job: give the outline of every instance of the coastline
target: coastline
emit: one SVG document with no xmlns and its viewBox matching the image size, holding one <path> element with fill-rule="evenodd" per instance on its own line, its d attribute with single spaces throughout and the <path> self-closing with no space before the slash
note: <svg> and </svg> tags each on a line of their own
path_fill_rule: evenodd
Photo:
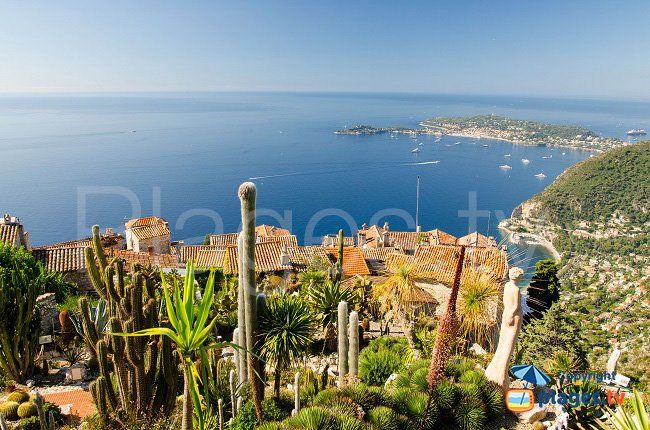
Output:
<svg viewBox="0 0 650 430">
<path fill-rule="evenodd" d="M 521 240 L 516 241 L 512 238 L 514 234 L 518 235 L 520 239 L 523 239 L 523 242 L 527 244 L 540 246 L 549 251 L 556 263 L 560 262 L 562 257 L 559 251 L 555 248 L 553 244 L 545 238 L 537 234 L 525 232 L 516 232 L 510 229 L 508 225 L 510 219 L 507 219 L 500 222 L 497 229 L 504 231 L 507 235 L 507 239 L 509 243 L 518 244 L 522 242 Z"/>
</svg>

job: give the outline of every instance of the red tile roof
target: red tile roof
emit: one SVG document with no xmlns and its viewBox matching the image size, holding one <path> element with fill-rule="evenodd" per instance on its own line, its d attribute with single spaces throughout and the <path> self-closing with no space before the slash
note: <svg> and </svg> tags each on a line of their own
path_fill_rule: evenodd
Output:
<svg viewBox="0 0 650 430">
<path fill-rule="evenodd" d="M 199 250 L 192 261 L 195 267 L 205 269 L 216 267 L 224 268 L 224 260 L 226 251 L 225 247 L 220 249 L 211 249 Z"/>
<path fill-rule="evenodd" d="M 186 263 L 189 259 L 196 263 L 197 258 L 197 254 L 203 251 L 216 251 L 218 250 L 225 251 L 226 246 L 202 245 L 183 245 L 179 247 L 180 251 L 180 258 L 182 263 Z M 174 248 L 172 248 L 172 252 L 174 253 Z"/>
<path fill-rule="evenodd" d="M 367 265 L 363 254 L 360 249 L 356 247 L 347 246 L 343 248 L 343 272 L 344 276 L 369 275 L 370 271 Z M 338 248 L 333 247 L 325 248 L 335 262 L 338 257 Z"/>
<path fill-rule="evenodd" d="M 429 235 L 429 240 L 430 244 L 435 245 L 455 245 L 457 241 L 456 237 L 439 229 L 435 229 L 427 232 Z"/>
<path fill-rule="evenodd" d="M 209 235 L 209 245 L 220 246 L 226 246 L 237 245 L 237 241 L 238 233 L 227 233 L 225 234 L 213 234 Z"/>
<path fill-rule="evenodd" d="M 132 228 L 132 233 L 136 238 L 140 240 L 153 238 L 158 237 L 168 236 L 171 234 L 169 229 L 166 224 L 156 224 L 136 228 Z"/>
<path fill-rule="evenodd" d="M 11 224 L 7 225 L 3 224 L 0 224 L 0 242 L 4 242 L 13 245 L 16 243 L 17 236 L 19 231 L 19 226 L 15 224 Z"/>
<path fill-rule="evenodd" d="M 258 237 L 258 242 L 277 242 L 288 247 L 298 247 L 297 237 L 294 235 L 286 235 L 284 236 Z"/>
<path fill-rule="evenodd" d="M 414 256 L 402 256 L 394 254 L 389 257 L 386 264 L 389 271 L 394 272 L 400 266 L 405 264 L 412 265 L 417 272 L 422 274 L 422 278 L 430 279 L 448 285 L 452 284 L 460 246 L 434 245 L 436 246 L 422 247 L 418 248 Z M 463 267 L 487 274 L 501 280 L 506 277 L 508 269 L 507 256 L 506 252 L 493 247 L 486 248 L 474 247 L 467 247 Z"/>
<path fill-rule="evenodd" d="M 152 255 L 147 252 L 137 252 L 129 250 L 119 250 L 107 249 L 105 251 L 108 258 L 112 258 L 117 257 L 124 260 L 126 263 L 127 267 L 135 264 L 139 264 L 143 266 L 149 266 L 161 268 L 177 268 L 178 266 L 177 257 L 170 254 L 156 254 Z"/>
<path fill-rule="evenodd" d="M 497 245 L 495 240 L 487 237 L 477 232 L 474 232 L 460 238 L 458 238 L 457 243 L 459 245 L 473 246 L 486 247 L 496 247 Z"/>
<path fill-rule="evenodd" d="M 289 230 L 273 226 L 263 225 L 256 226 L 255 230 L 257 237 L 270 237 L 285 236 L 289 236 L 290 234 Z"/>
<path fill-rule="evenodd" d="M 125 224 L 126 229 L 136 228 L 160 224 L 166 224 L 167 222 L 162 218 L 151 216 L 152 217 L 137 218 L 129 220 Z"/>
<path fill-rule="evenodd" d="M 85 254 L 85 246 L 67 247 L 55 247 L 53 248 L 44 248 L 34 249 L 32 252 L 35 258 L 42 263 L 44 268 L 48 271 L 55 272 L 71 272 L 86 269 Z"/>
<path fill-rule="evenodd" d="M 282 265 L 280 257 L 282 252 L 282 245 L 277 242 L 263 242 L 255 244 L 255 268 L 256 272 L 270 272 L 288 270 L 292 270 L 292 264 Z M 238 250 L 236 246 L 229 246 L 226 250 L 226 255 L 224 258 L 224 271 L 235 274 L 238 273 Z"/>
<path fill-rule="evenodd" d="M 331 265 L 330 256 L 322 246 L 302 246 L 298 247 L 291 247 L 287 249 L 290 256 L 291 262 L 294 270 L 299 272 L 306 271 L 315 260 L 317 260 L 322 264 Z"/>
</svg>

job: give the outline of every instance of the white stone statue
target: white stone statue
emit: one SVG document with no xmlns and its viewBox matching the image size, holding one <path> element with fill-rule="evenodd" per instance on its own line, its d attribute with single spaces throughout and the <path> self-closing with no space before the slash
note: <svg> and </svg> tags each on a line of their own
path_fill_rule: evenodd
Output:
<svg viewBox="0 0 650 430">
<path fill-rule="evenodd" d="M 606 368 L 606 372 L 610 374 L 610 375 L 616 373 L 616 371 L 617 363 L 620 357 L 621 353 L 622 352 L 620 348 L 619 343 L 616 343 L 612 352 L 607 362 Z"/>
<path fill-rule="evenodd" d="M 523 319 L 521 304 L 521 293 L 517 284 L 523 277 L 524 273 L 522 268 L 514 267 L 509 270 L 509 281 L 505 284 L 503 298 L 503 311 L 498 345 L 493 358 L 487 368 L 485 374 L 487 379 L 501 386 L 504 391 L 508 389 L 509 385 L 508 367 L 517 339 Z"/>
</svg>

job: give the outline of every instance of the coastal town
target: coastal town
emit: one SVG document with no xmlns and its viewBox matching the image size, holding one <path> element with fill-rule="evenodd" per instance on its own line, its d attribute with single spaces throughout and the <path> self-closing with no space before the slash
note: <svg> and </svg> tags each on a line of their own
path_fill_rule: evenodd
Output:
<svg viewBox="0 0 650 430">
<path fill-rule="evenodd" d="M 378 128 L 367 125 L 360 125 L 339 130 L 334 133 L 342 135 L 393 134 L 422 135 L 467 137 L 475 139 L 493 139 L 506 141 L 517 144 L 530 145 L 539 145 L 551 147 L 562 147 L 591 150 L 600 152 L 622 146 L 625 142 L 616 138 L 600 136 L 588 129 L 571 125 L 561 125 L 514 119 L 495 115 L 481 115 L 470 117 L 444 118 L 427 119 L 421 122 L 419 128 L 391 127 L 382 127 Z"/>
</svg>

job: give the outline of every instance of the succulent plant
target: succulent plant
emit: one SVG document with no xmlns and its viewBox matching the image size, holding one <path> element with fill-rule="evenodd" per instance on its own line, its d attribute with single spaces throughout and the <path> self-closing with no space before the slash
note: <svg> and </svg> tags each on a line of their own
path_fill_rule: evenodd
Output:
<svg viewBox="0 0 650 430">
<path fill-rule="evenodd" d="M 487 418 L 485 408 L 480 400 L 469 397 L 464 397 L 455 407 L 453 412 L 454 414 L 454 422 L 457 428 L 463 430 L 480 430 L 484 429 Z"/>
<path fill-rule="evenodd" d="M 14 401 L 6 401 L 0 405 L 0 412 L 6 419 L 10 420 L 14 420 L 18 418 L 18 409 L 20 405 Z"/>
<path fill-rule="evenodd" d="M 297 414 L 284 422 L 286 428 L 318 429 L 321 430 L 338 430 L 338 421 L 335 415 L 323 408 L 319 407 L 309 407 L 303 409 Z"/>
<path fill-rule="evenodd" d="M 399 422 L 398 418 L 398 414 L 392 409 L 385 406 L 379 406 L 372 409 L 368 412 L 368 421 L 378 429 L 387 430 L 398 430 Z"/>
<path fill-rule="evenodd" d="M 21 390 L 16 390 L 9 394 L 7 398 L 8 403 L 9 402 L 16 402 L 20 404 L 21 404 L 30 400 L 30 398 L 29 394 Z"/>
<path fill-rule="evenodd" d="M 20 403 L 17 413 L 20 418 L 28 418 L 34 416 L 36 416 L 38 413 L 36 405 L 32 402 L 25 402 L 21 404 Z"/>
</svg>

